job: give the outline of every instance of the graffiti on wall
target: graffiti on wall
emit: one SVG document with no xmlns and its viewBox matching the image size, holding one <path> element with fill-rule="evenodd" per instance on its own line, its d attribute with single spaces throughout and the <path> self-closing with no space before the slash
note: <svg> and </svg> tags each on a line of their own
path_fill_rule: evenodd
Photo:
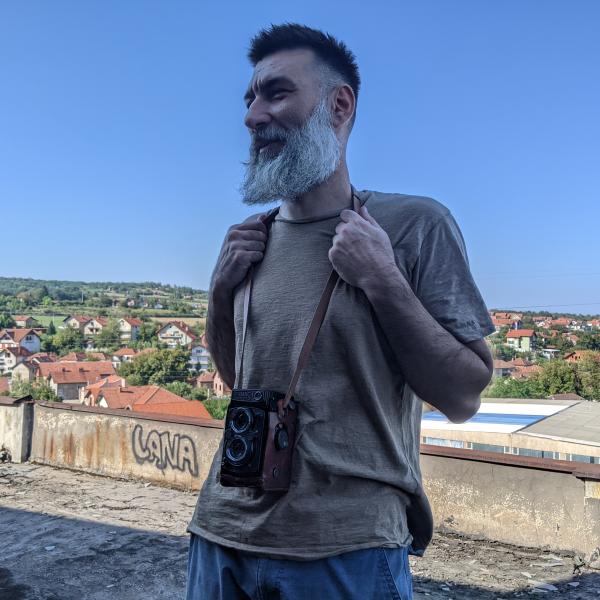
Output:
<svg viewBox="0 0 600 600">
<path fill-rule="evenodd" d="M 154 429 L 145 434 L 142 426 L 137 423 L 132 432 L 132 450 L 137 463 L 141 465 L 146 462 L 153 464 L 163 472 L 169 467 L 181 471 L 187 471 L 194 477 L 198 476 L 198 464 L 195 444 L 189 436 L 180 434 L 171 435 L 169 431 L 160 433 Z"/>
</svg>

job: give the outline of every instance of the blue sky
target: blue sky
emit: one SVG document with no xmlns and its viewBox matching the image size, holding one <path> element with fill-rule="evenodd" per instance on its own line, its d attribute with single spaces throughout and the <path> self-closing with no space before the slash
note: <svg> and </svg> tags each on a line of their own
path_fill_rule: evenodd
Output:
<svg viewBox="0 0 600 600">
<path fill-rule="evenodd" d="M 357 121 L 350 143 L 349 162 L 353 183 L 359 188 L 433 196 L 451 209 L 463 230 L 474 275 L 489 307 L 545 307 L 549 310 L 600 313 L 600 270 L 598 233 L 600 222 L 600 3 L 593 0 L 573 2 L 514 0 L 499 2 L 426 0 L 351 2 L 180 2 L 176 1 L 14 2 L 0 4 L 0 192 L 3 251 L 0 275 L 83 280 L 157 281 L 206 288 L 226 228 L 254 211 L 242 204 L 237 190 L 248 145 L 242 96 L 252 71 L 244 55 L 251 35 L 271 22 L 296 21 L 327 30 L 344 40 L 357 55 L 363 81 Z"/>
</svg>

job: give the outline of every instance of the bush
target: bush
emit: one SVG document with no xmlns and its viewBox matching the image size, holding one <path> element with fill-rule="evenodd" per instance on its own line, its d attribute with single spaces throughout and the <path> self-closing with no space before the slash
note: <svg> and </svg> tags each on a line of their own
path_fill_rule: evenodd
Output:
<svg viewBox="0 0 600 600">
<path fill-rule="evenodd" d="M 230 397 L 214 397 L 203 401 L 203 404 L 214 419 L 223 419 L 225 418 L 230 401 Z"/>
</svg>

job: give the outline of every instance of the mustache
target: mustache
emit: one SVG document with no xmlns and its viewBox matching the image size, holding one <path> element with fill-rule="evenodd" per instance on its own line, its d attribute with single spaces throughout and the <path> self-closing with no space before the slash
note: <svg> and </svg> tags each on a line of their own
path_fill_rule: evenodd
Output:
<svg viewBox="0 0 600 600">
<path fill-rule="evenodd" d="M 289 136 L 289 132 L 281 127 L 274 125 L 269 125 L 251 134 L 251 150 L 253 154 L 257 154 L 260 148 L 267 143 L 274 142 L 284 142 L 288 140 Z"/>
</svg>

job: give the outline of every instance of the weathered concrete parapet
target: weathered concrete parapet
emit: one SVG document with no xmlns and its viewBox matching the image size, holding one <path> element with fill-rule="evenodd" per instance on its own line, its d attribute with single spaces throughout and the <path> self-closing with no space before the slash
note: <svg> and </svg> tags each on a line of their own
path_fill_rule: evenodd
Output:
<svg viewBox="0 0 600 600">
<path fill-rule="evenodd" d="M 8 397 L 0 397 L 0 451 L 3 446 L 10 456 L 10 460 L 15 463 L 26 461 L 29 457 L 31 443 L 33 420 L 33 402 L 30 395 L 19 399 Z"/>
<path fill-rule="evenodd" d="M 437 527 L 463 534 L 480 536 L 517 545 L 575 551 L 590 559 L 596 554 L 600 555 L 600 465 L 501 454 L 423 445 L 420 450 L 424 485 L 431 503 Z"/>
<path fill-rule="evenodd" d="M 186 489 L 198 489 L 206 477 L 223 433 L 223 422 L 218 420 L 148 415 L 91 407 L 40 402 L 35 404 L 34 419 L 34 430 L 31 457 L 32 461 L 59 467 L 75 469 L 97 474 L 150 481 Z"/>
</svg>

